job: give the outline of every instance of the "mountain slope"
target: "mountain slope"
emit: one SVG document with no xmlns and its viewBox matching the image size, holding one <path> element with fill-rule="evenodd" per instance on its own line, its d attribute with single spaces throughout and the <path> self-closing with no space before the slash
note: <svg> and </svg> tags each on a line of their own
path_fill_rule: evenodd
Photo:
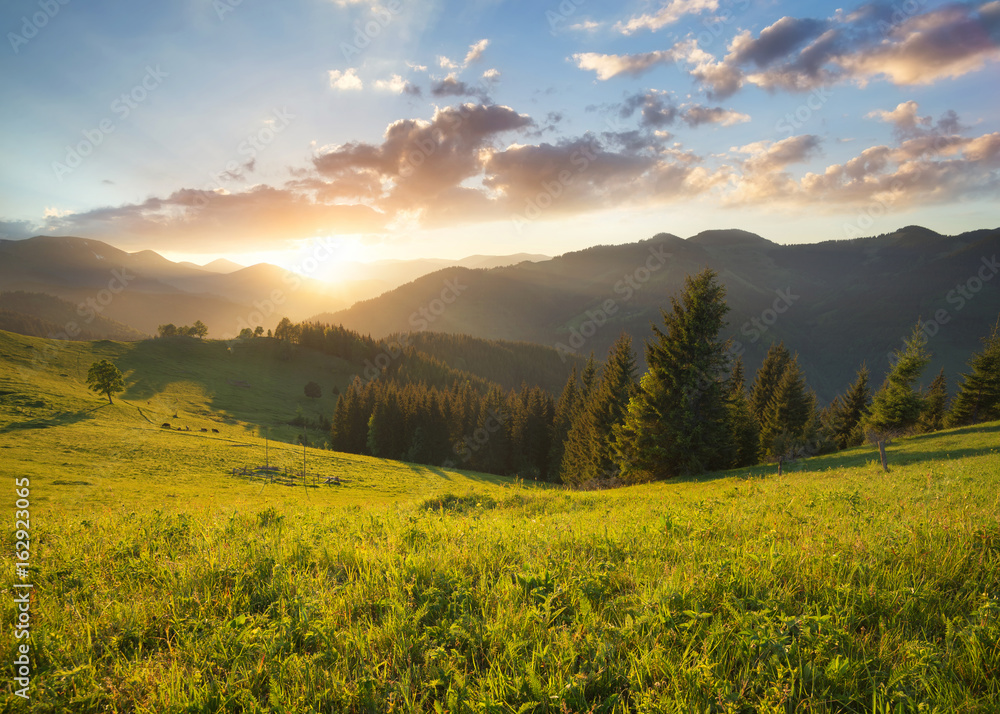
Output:
<svg viewBox="0 0 1000 714">
<path fill-rule="evenodd" d="M 861 363 L 866 361 L 877 384 L 888 368 L 888 352 L 898 348 L 918 318 L 933 319 L 929 349 L 935 355 L 927 376 L 944 366 L 952 381 L 1000 311 L 1000 279 L 995 280 L 994 257 L 1000 254 L 1000 230 L 978 231 L 947 237 L 917 226 L 870 238 L 784 247 L 743 231 L 710 231 L 687 240 L 665 233 L 640 243 L 596 247 L 544 261 L 488 270 L 444 269 L 328 317 L 330 321 L 377 336 L 400 331 L 427 330 L 540 343 L 585 356 L 591 351 L 602 358 L 622 328 L 638 340 L 651 337 L 650 322 L 660 323 L 659 311 L 682 289 L 685 276 L 709 267 L 719 272 L 731 310 L 726 335 L 735 339 L 752 376 L 772 340 L 782 340 L 799 355 L 811 385 L 825 402 L 844 389 Z"/>
<path fill-rule="evenodd" d="M 70 237 L 39 236 L 21 241 L 0 241 L 0 284 L 6 290 L 21 290 L 52 295 L 75 303 L 86 317 L 103 316 L 125 323 L 141 332 L 154 334 L 161 323 L 190 324 L 197 320 L 205 322 L 213 336 L 235 336 L 244 326 L 273 328 L 283 315 L 299 320 L 321 311 L 348 306 L 352 300 L 348 289 L 332 287 L 274 266 L 263 264 L 226 273 L 213 272 L 189 265 L 172 262 L 152 251 L 128 253 L 100 241 Z"/>
</svg>

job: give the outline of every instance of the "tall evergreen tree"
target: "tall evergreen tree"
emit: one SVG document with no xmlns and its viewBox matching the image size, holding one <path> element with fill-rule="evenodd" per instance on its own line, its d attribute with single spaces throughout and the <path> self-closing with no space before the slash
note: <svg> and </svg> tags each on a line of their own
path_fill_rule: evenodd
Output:
<svg viewBox="0 0 1000 714">
<path fill-rule="evenodd" d="M 970 371 L 962 376 L 962 380 L 946 421 L 947 426 L 964 426 L 980 422 L 1000 419 L 1000 321 L 999 319 L 991 334 L 983 340 L 984 348 L 981 352 L 974 354 L 968 363 Z"/>
<path fill-rule="evenodd" d="M 870 374 L 866 365 L 862 364 L 858 370 L 856 380 L 843 395 L 838 395 L 820 415 L 822 437 L 831 448 L 839 450 L 861 445 L 864 441 L 864 435 L 861 423 L 863 418 L 868 411 L 871 400 L 871 391 L 869 385 Z"/>
<path fill-rule="evenodd" d="M 728 403 L 729 427 L 733 443 L 733 467 L 751 466 L 758 462 L 760 438 L 758 421 L 754 418 L 746 390 L 742 356 L 734 361 L 731 375 L 729 379 L 727 399 Z"/>
<path fill-rule="evenodd" d="M 635 389 L 635 360 L 630 336 L 623 332 L 612 347 L 598 382 L 591 388 L 591 398 L 579 410 L 568 434 L 561 472 L 562 482 L 579 485 L 594 480 L 606 479 L 617 472 L 613 447 L 613 427 L 623 423 L 630 399 Z"/>
<path fill-rule="evenodd" d="M 841 408 L 837 422 L 838 428 L 834 435 L 838 448 L 842 449 L 861 445 L 864 440 L 864 436 L 861 424 L 870 407 L 871 401 L 871 390 L 869 384 L 870 374 L 866 365 L 862 364 L 857 373 L 856 380 L 840 400 Z"/>
<path fill-rule="evenodd" d="M 652 326 L 657 340 L 645 343 L 648 369 L 630 403 L 624 424 L 615 429 L 616 456 L 625 481 L 635 482 L 701 472 L 725 466 L 729 440 L 726 400 L 723 382 L 727 364 L 726 343 L 718 339 L 729 309 L 725 302 L 725 288 L 717 282 L 717 273 L 708 269 L 694 277 L 688 276 L 681 299 L 672 298 L 672 311 L 661 310 L 665 329 Z"/>
<path fill-rule="evenodd" d="M 883 470 L 888 472 L 887 458 L 885 449 L 891 439 L 911 431 L 917 423 L 924 406 L 924 399 L 915 389 L 915 383 L 930 359 L 925 349 L 927 340 L 919 320 L 910 338 L 905 342 L 904 347 L 894 353 L 895 364 L 878 392 L 874 396 L 869 413 L 862 422 L 866 435 L 877 445 Z"/>
<path fill-rule="evenodd" d="M 599 475 L 611 474 L 617 471 L 614 446 L 614 427 L 623 424 L 628 410 L 628 404 L 636 389 L 636 360 L 630 335 L 623 331 L 612 347 L 602 373 L 602 378 L 593 400 L 594 428 L 596 441 L 594 451 L 596 461 L 595 468 Z"/>
<path fill-rule="evenodd" d="M 939 374 L 932 382 L 925 397 L 925 403 L 917 424 L 917 429 L 922 433 L 930 433 L 944 429 L 944 420 L 947 413 L 947 406 L 948 398 L 946 377 L 943 367 Z"/>
<path fill-rule="evenodd" d="M 788 365 L 793 359 L 782 341 L 771 345 L 759 370 L 750 391 L 750 405 L 752 413 L 757 420 L 758 424 L 763 425 L 766 410 Z"/>
<path fill-rule="evenodd" d="M 556 405 L 551 431 L 551 442 L 548 460 L 548 477 L 550 481 L 561 482 L 561 468 L 565 445 L 580 398 L 577 372 L 574 366 Z"/>
<path fill-rule="evenodd" d="M 807 389 L 804 376 L 798 364 L 797 357 L 793 357 L 786 366 L 765 409 L 761 426 L 761 449 L 766 457 L 777 459 L 791 457 L 802 453 L 811 446 L 815 436 L 815 395 Z"/>
</svg>

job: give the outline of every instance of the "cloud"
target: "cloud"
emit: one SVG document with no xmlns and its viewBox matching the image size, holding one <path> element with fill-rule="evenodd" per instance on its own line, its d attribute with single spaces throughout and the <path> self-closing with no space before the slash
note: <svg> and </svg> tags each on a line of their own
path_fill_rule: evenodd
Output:
<svg viewBox="0 0 1000 714">
<path fill-rule="evenodd" d="M 10 221 L 0 220 L 0 240 L 20 240 L 38 235 L 41 227 L 29 221 L 25 220 Z"/>
<path fill-rule="evenodd" d="M 572 25 L 568 27 L 569 30 L 586 32 L 590 33 L 595 32 L 602 27 L 602 23 L 594 21 L 588 19 Z"/>
<path fill-rule="evenodd" d="M 751 121 L 750 116 L 742 113 L 720 107 L 708 107 L 698 104 L 682 105 L 681 117 L 689 126 L 696 127 L 705 124 L 720 124 L 724 126 L 730 126 Z"/>
<path fill-rule="evenodd" d="M 394 122 L 387 127 L 382 143 L 378 145 L 355 142 L 333 148 L 316 157 L 313 162 L 317 175 L 329 181 L 366 174 L 377 178 L 384 190 L 374 198 L 374 205 L 391 214 L 403 211 L 413 211 L 426 215 L 434 214 L 460 196 L 466 205 L 471 199 L 458 189 L 467 180 L 475 177 L 482 172 L 486 149 L 504 133 L 525 131 L 536 126 L 531 118 L 506 106 L 469 103 L 437 110 L 431 120 L 407 119 Z"/>
<path fill-rule="evenodd" d="M 679 201 L 703 193 L 720 184 L 724 177 L 694 165 L 684 157 L 629 151 L 614 151 L 594 137 L 587 136 L 554 144 L 518 145 L 491 154 L 485 166 L 487 175 L 483 183 L 499 195 L 507 210 L 530 219 L 539 207 L 547 209 L 548 215 L 556 216 L 631 205 L 655 205 Z"/>
<path fill-rule="evenodd" d="M 389 79 L 377 80 L 374 84 L 375 89 L 381 91 L 385 91 L 397 94 L 404 94 L 418 95 L 421 93 L 419 87 L 414 86 L 410 82 L 405 80 L 399 74 L 392 74 Z"/>
<path fill-rule="evenodd" d="M 329 82 L 331 88 L 346 91 L 357 91 L 363 89 L 363 81 L 358 77 L 356 68 L 350 68 L 345 71 L 335 70 L 329 70 Z"/>
<path fill-rule="evenodd" d="M 467 67 L 474 62 L 481 60 L 483 54 L 489 43 L 489 39 L 483 39 L 470 46 L 463 63 L 463 66 Z"/>
<path fill-rule="evenodd" d="M 839 63 L 854 77 L 862 80 L 883 76 L 898 86 L 930 84 L 940 79 L 958 77 L 981 69 L 989 62 L 1000 60 L 1000 2 L 991 2 L 980 6 L 976 12 L 966 5 L 949 5 L 906 20 L 891 30 L 887 39 L 871 46 L 859 53 L 845 54 Z"/>
<path fill-rule="evenodd" d="M 436 97 L 460 96 L 472 96 L 485 97 L 484 87 L 471 85 L 463 81 L 459 80 L 452 74 L 442 80 L 431 83 L 431 94 Z"/>
<path fill-rule="evenodd" d="M 757 142 L 735 149 L 736 153 L 749 154 L 750 158 L 745 161 L 746 170 L 753 173 L 759 173 L 780 170 L 791 164 L 805 162 L 817 153 L 820 145 L 820 138 L 814 135 L 799 135 L 775 142 L 765 140 Z"/>
<path fill-rule="evenodd" d="M 718 11 L 719 0 L 671 0 L 663 5 L 657 12 L 631 18 L 627 21 L 616 23 L 615 29 L 627 35 L 643 30 L 657 31 L 668 25 L 673 24 L 688 15 Z"/>
<path fill-rule="evenodd" d="M 446 70 L 453 71 L 461 71 L 467 68 L 471 64 L 480 61 L 486 48 L 490 43 L 488 39 L 482 39 L 469 46 L 467 53 L 464 59 L 460 64 L 441 54 L 437 59 L 439 67 Z"/>
<path fill-rule="evenodd" d="M 672 64 L 676 58 L 673 51 L 655 51 L 646 53 L 627 55 L 621 55 L 590 53 L 582 53 L 574 54 L 572 58 L 580 69 L 594 71 L 599 79 L 603 81 L 624 74 L 637 77 L 651 70 L 658 65 Z"/>
<path fill-rule="evenodd" d="M 750 204 L 771 203 L 825 210 L 842 210 L 846 205 L 866 209 L 874 204 L 880 211 L 976 198 L 996 196 L 1000 191 L 1000 131 L 969 138 L 954 112 L 948 111 L 936 122 L 930 117 L 921 117 L 916 102 L 903 102 L 894 109 L 872 112 L 868 117 L 892 123 L 896 129 L 897 145 L 877 145 L 866 148 L 847 161 L 829 165 L 820 173 L 809 172 L 796 181 L 785 171 L 789 165 L 813 157 L 816 144 L 815 137 L 796 137 L 774 144 L 759 142 L 733 151 L 751 154 L 742 164 L 743 174 L 733 176 L 734 190 L 726 196 L 727 203 Z"/>
<path fill-rule="evenodd" d="M 97 209 L 48 220 L 48 227 L 53 233 L 100 236 L 124 246 L 147 245 L 154 241 L 165 248 L 197 252 L 209 244 L 215 252 L 220 245 L 243 249 L 273 248 L 275 244 L 323 234 L 370 232 L 383 230 L 386 218 L 368 206 L 318 202 L 296 190 L 263 186 L 257 186 L 242 192 L 232 193 L 216 190 L 182 189 L 165 198 L 151 198 L 141 203 Z"/>
<path fill-rule="evenodd" d="M 627 98 L 618 108 L 619 116 L 627 119 L 639 111 L 641 127 L 657 129 L 673 125 L 677 121 L 682 121 L 692 128 L 705 124 L 718 124 L 728 126 L 749 121 L 750 116 L 720 107 L 708 107 L 694 102 L 678 106 L 667 91 L 651 90 Z"/>
<path fill-rule="evenodd" d="M 673 51 L 691 65 L 690 74 L 716 99 L 730 96 L 748 83 L 772 91 L 802 92 L 851 80 L 861 85 L 882 78 L 898 86 L 929 84 L 980 70 L 1000 57 L 1000 1 L 979 5 L 953 4 L 911 14 L 879 4 L 866 5 L 850 15 L 840 13 L 829 19 L 783 17 L 754 36 L 749 30 L 738 33 L 729 44 L 727 53 L 721 60 L 699 48 L 696 39 L 676 44 Z"/>
</svg>

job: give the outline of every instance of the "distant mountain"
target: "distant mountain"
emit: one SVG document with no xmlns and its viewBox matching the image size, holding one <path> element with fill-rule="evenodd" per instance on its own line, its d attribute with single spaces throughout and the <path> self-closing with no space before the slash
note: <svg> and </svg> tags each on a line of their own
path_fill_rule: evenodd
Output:
<svg viewBox="0 0 1000 714">
<path fill-rule="evenodd" d="M 0 288 L 52 295 L 75 304 L 83 318 L 92 321 L 100 315 L 133 327 L 136 334 L 154 334 L 161 323 L 190 324 L 199 319 L 208 326 L 210 337 L 235 336 L 242 328 L 260 325 L 271 330 L 283 316 L 296 321 L 315 315 L 345 308 L 358 300 L 371 298 L 443 266 L 463 264 L 479 268 L 511 265 L 545 256 L 522 254 L 507 256 L 471 256 L 461 261 L 433 260 L 399 261 L 330 265 L 331 269 L 350 278 L 333 283 L 305 277 L 273 265 L 261 264 L 246 267 L 222 258 L 201 267 L 189 262 L 173 262 L 150 250 L 129 253 L 97 240 L 72 237 L 37 236 L 24 241 L 0 240 Z M 324 276 L 322 263 L 315 272 L 317 278 Z"/>
<path fill-rule="evenodd" d="M 682 288 L 685 276 L 711 267 L 719 272 L 731 309 L 727 334 L 738 341 L 751 379 L 772 341 L 782 340 L 799 355 L 810 383 L 824 402 L 844 390 L 862 361 L 869 365 L 877 386 L 888 367 L 888 352 L 899 348 L 919 317 L 934 322 L 927 325 L 934 360 L 925 375 L 927 383 L 943 365 L 954 389 L 954 378 L 1000 313 L 1000 285 L 995 260 L 1000 254 L 1000 228 L 947 236 L 912 226 L 875 237 L 813 244 L 781 246 L 744 230 L 708 231 L 686 240 L 664 233 L 641 243 L 594 247 L 548 260 L 480 271 L 455 266 L 427 275 L 381 296 L 324 318 L 376 337 L 396 332 L 427 330 L 496 339 L 534 342 L 585 355 L 592 351 L 602 359 L 621 330 L 627 330 L 638 343 L 651 336 L 650 323 L 661 324 L 660 312 Z"/>
<path fill-rule="evenodd" d="M 444 268 L 456 266 L 478 269 L 515 265 L 522 262 L 549 260 L 547 255 L 520 253 L 506 256 L 474 255 L 458 260 L 438 259 L 382 260 L 370 262 L 345 262 L 331 266 L 330 279 L 349 275 L 354 287 L 353 292 L 359 301 L 371 298 L 428 274 Z"/>
<path fill-rule="evenodd" d="M 227 274 L 243 269 L 245 266 L 239 264 L 224 258 L 220 258 L 201 266 L 203 270 L 216 273 Z"/>
<path fill-rule="evenodd" d="M 0 329 L 25 335 L 58 339 L 91 340 L 108 339 L 122 341 L 140 340 L 150 336 L 123 324 L 100 316 L 81 315 L 74 303 L 47 294 L 17 291 L 0 293 Z"/>
<path fill-rule="evenodd" d="M 151 250 L 128 253 L 100 241 L 71 237 L 40 236 L 20 241 L 0 240 L 0 288 L 50 294 L 74 303 L 84 319 L 101 316 L 122 322 L 144 333 L 155 334 L 160 323 L 190 324 L 201 319 L 214 337 L 235 336 L 243 326 L 273 328 L 283 315 L 298 320 L 321 311 L 346 307 L 354 300 L 343 287 L 333 287 L 271 265 L 258 265 L 223 274 L 167 260 Z"/>
</svg>

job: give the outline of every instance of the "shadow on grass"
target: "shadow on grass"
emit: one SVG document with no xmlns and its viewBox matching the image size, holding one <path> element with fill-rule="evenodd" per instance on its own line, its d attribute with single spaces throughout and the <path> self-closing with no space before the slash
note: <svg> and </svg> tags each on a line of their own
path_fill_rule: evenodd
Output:
<svg viewBox="0 0 1000 714">
<path fill-rule="evenodd" d="M 43 429 L 73 424 L 93 418 L 93 412 L 111 405 L 108 404 L 103 404 L 89 409 L 72 412 L 62 412 L 48 417 L 32 419 L 11 423 L 0 429 L 0 433 L 8 433 L 25 430 Z"/>
</svg>

